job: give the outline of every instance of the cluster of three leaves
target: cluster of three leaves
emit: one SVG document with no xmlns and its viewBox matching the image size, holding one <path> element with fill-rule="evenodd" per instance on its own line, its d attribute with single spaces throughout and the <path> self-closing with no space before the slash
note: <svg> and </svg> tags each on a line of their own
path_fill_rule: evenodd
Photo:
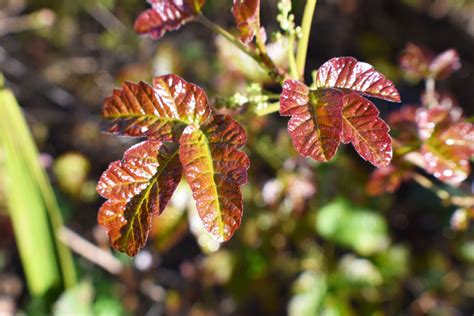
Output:
<svg viewBox="0 0 474 316">
<path fill-rule="evenodd" d="M 283 86 L 283 91 L 280 98 L 280 115 L 285 116 L 291 116 L 288 126 L 288 130 L 293 142 L 294 146 L 301 155 L 320 161 L 328 161 L 334 156 L 341 142 L 346 143 L 351 143 L 362 157 L 378 167 L 386 167 L 392 159 L 392 149 L 388 126 L 379 116 L 379 112 L 375 105 L 362 95 L 370 96 L 395 102 L 400 102 L 400 96 L 393 83 L 378 72 L 369 64 L 358 61 L 351 57 L 332 58 L 319 68 L 315 80 L 315 89 L 311 89 L 301 82 L 294 80 L 286 80 Z"/>
<path fill-rule="evenodd" d="M 99 210 L 98 223 L 107 229 L 112 246 L 116 249 L 133 256 L 145 245 L 150 229 L 152 216 L 161 214 L 181 179 L 183 172 L 191 187 L 198 211 L 205 227 L 217 240 L 229 240 L 240 224 L 243 209 L 240 185 L 247 182 L 247 171 L 250 163 L 248 157 L 239 150 L 246 142 L 246 136 L 242 127 L 228 115 L 213 115 L 206 96 L 203 90 L 175 75 L 167 75 L 155 78 L 153 87 L 143 82 L 136 84 L 127 82 L 109 98 L 105 102 L 103 113 L 109 132 L 136 137 L 146 137 L 148 140 L 138 144 L 126 151 L 122 160 L 113 162 L 100 178 L 97 189 L 102 196 L 108 199 Z"/>
</svg>

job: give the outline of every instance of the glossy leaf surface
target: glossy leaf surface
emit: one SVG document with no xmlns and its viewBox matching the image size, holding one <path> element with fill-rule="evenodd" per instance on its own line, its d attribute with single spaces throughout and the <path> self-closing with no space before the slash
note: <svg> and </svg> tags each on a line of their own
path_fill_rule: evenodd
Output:
<svg viewBox="0 0 474 316">
<path fill-rule="evenodd" d="M 459 183 L 466 179 L 469 174 L 470 170 L 469 160 L 474 156 L 474 126 L 466 122 L 458 122 L 443 131 L 436 133 L 422 146 L 421 151 L 425 164 L 426 170 L 433 175 L 443 181 L 454 183 Z"/>
<path fill-rule="evenodd" d="M 176 75 L 166 75 L 154 78 L 153 87 L 143 82 L 137 84 L 129 82 L 124 83 L 121 88 L 114 91 L 112 96 L 106 99 L 102 114 L 106 124 L 106 128 L 108 132 L 129 136 L 146 137 L 163 141 L 178 141 L 181 133 L 188 124 L 201 124 L 211 116 L 211 109 L 208 103 L 207 97 L 201 88 L 188 82 Z"/>
<path fill-rule="evenodd" d="M 311 157 L 316 160 L 321 161 L 328 161 L 334 156 L 341 141 L 342 127 L 342 108 L 343 104 L 342 93 L 333 89 L 311 90 L 304 84 L 295 80 L 286 80 L 283 86 L 283 90 L 280 97 L 280 114 L 283 116 L 291 116 L 288 125 L 288 131 L 292 139 L 295 148 L 303 157 Z"/>
<path fill-rule="evenodd" d="M 396 102 L 400 102 L 400 97 L 398 92 L 393 83 L 380 73 L 375 70 L 371 65 L 363 62 L 358 62 L 354 57 L 341 57 L 331 59 L 325 63 L 318 69 L 316 77 L 316 86 L 319 88 L 335 88 L 351 90 L 365 95 Z"/>
<path fill-rule="evenodd" d="M 373 103 L 360 95 L 354 93 L 344 95 L 344 106 L 342 111 L 343 117 L 343 134 L 342 141 L 345 143 L 352 143 L 357 152 L 366 160 L 370 162 L 374 165 L 380 168 L 386 167 L 390 164 L 392 157 L 392 141 L 389 135 L 389 127 L 383 120 L 379 118 L 379 111 Z"/>
<path fill-rule="evenodd" d="M 182 169 L 178 155 L 178 147 L 174 144 L 164 144 L 158 141 L 145 141 L 134 146 L 126 151 L 122 160 L 111 163 L 109 167 L 102 175 L 97 186 L 97 190 L 100 195 L 108 199 L 99 210 L 98 219 L 99 224 L 107 230 L 112 246 L 119 251 L 124 252 L 133 257 L 145 244 L 150 230 L 152 215 L 161 213 L 171 197 L 182 176 Z"/>
<path fill-rule="evenodd" d="M 212 234 L 219 241 L 225 241 L 230 239 L 235 231 L 240 226 L 243 209 L 242 195 L 239 186 L 247 182 L 247 170 L 250 164 L 247 155 L 237 149 L 245 145 L 246 137 L 243 128 L 228 115 L 217 115 L 200 129 L 193 125 L 187 126 L 180 140 L 180 158 L 186 178 L 193 192 L 193 196 L 196 201 L 197 210 L 206 230 Z"/>
<path fill-rule="evenodd" d="M 417 122 L 419 136 L 421 140 L 426 140 L 430 138 L 436 130 L 434 129 L 445 127 L 450 124 L 458 121 L 461 117 L 462 113 L 462 109 L 458 107 L 452 106 L 451 104 L 445 105 L 440 104 L 440 105 L 433 106 L 428 108 L 424 107 L 419 108 L 416 113 L 416 124 Z"/>
<path fill-rule="evenodd" d="M 260 0 L 234 0 L 233 3 L 232 13 L 233 13 L 237 26 L 241 34 L 241 41 L 246 44 L 250 43 L 256 35 L 260 30 Z"/>
<path fill-rule="evenodd" d="M 146 10 L 139 15 L 135 22 L 134 28 L 137 33 L 142 34 L 147 34 L 154 39 L 159 39 L 168 31 L 176 30 L 186 23 L 193 19 L 200 11 L 206 0 L 149 0 L 148 2 L 151 4 L 152 8 Z"/>
</svg>

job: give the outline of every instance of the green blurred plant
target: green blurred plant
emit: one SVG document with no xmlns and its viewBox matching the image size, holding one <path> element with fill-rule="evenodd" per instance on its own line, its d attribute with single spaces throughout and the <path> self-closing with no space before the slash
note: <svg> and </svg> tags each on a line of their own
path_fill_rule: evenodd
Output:
<svg viewBox="0 0 474 316">
<path fill-rule="evenodd" d="M 0 118 L 0 145 L 2 164 L 3 183 L 7 209 L 13 225 L 16 240 L 29 290 L 32 296 L 50 302 L 63 289 L 73 287 L 76 282 L 75 269 L 71 253 L 67 247 L 59 240 L 58 233 L 63 225 L 61 214 L 52 189 L 46 174 L 40 163 L 38 152 L 20 108 L 12 92 L 4 86 L 3 78 L 0 73 L 0 110 L 2 114 Z"/>
</svg>

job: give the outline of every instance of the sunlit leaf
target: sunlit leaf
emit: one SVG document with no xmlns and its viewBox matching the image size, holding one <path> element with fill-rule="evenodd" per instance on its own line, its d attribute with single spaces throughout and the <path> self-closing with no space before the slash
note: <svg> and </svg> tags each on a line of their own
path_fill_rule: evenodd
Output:
<svg viewBox="0 0 474 316">
<path fill-rule="evenodd" d="M 354 93 L 344 95 L 344 106 L 342 111 L 343 115 L 343 134 L 342 141 L 345 143 L 352 143 L 357 152 L 365 159 L 380 168 L 388 166 L 392 158 L 392 140 L 388 133 L 389 129 L 388 125 L 379 117 L 379 112 L 375 105 L 365 98 Z"/>
<path fill-rule="evenodd" d="M 242 195 L 239 186 L 247 182 L 247 170 L 249 166 L 249 159 L 244 153 L 238 150 L 246 141 L 245 133 L 242 127 L 228 115 L 217 115 L 200 129 L 193 125 L 189 125 L 185 130 L 180 140 L 180 157 L 186 178 L 193 192 L 193 196 L 196 201 L 197 209 L 205 228 L 219 241 L 225 241 L 231 238 L 236 229 L 240 226 L 243 209 Z"/>
<path fill-rule="evenodd" d="M 287 312 L 289 316 L 305 316 L 318 315 L 321 309 L 324 298 L 328 291 L 328 286 L 325 274 L 313 271 L 305 271 L 296 279 L 292 286 L 293 290 L 292 289 L 293 295 L 288 304 L 288 308 Z"/>
<path fill-rule="evenodd" d="M 343 282 L 348 282 L 346 283 L 355 286 L 359 287 L 370 286 L 378 286 L 382 284 L 383 280 L 382 276 L 378 268 L 369 260 L 365 258 L 359 258 L 351 254 L 346 254 L 340 259 L 338 267 L 338 272 L 342 278 Z"/>
<path fill-rule="evenodd" d="M 428 76 L 429 72 L 428 68 L 433 56 L 431 52 L 423 48 L 418 46 L 411 43 L 408 43 L 400 58 L 400 66 L 407 74 L 416 78 L 422 78 Z"/>
<path fill-rule="evenodd" d="M 151 9 L 148 9 L 141 13 L 136 20 L 134 27 L 136 32 L 140 34 L 147 34 L 154 39 L 159 39 L 168 31 L 178 30 L 183 25 L 195 18 L 195 17 L 200 11 L 206 0 L 148 0 L 152 7 Z"/>
<path fill-rule="evenodd" d="M 257 33 L 261 31 L 260 26 L 260 0 L 234 0 L 233 3 L 232 13 L 233 13 L 237 26 L 240 31 L 241 35 L 241 41 L 246 44 L 250 43 L 256 35 Z"/>
<path fill-rule="evenodd" d="M 453 105 L 452 103 L 445 103 L 429 107 L 422 107 L 417 110 L 416 115 L 416 120 L 418 128 L 418 133 L 421 140 L 426 140 L 430 138 L 437 128 L 444 127 L 449 124 L 459 121 L 461 117 L 462 113 L 462 109 Z"/>
<path fill-rule="evenodd" d="M 111 163 L 109 167 L 102 175 L 97 186 L 98 193 L 108 199 L 99 210 L 98 219 L 99 224 L 107 230 L 112 246 L 119 251 L 125 252 L 133 257 L 145 244 L 150 230 L 152 215 L 161 214 L 172 195 L 181 178 L 182 168 L 179 161 L 177 144 L 163 144 L 158 141 L 145 141 L 134 146 L 125 152 L 123 160 Z"/>
<path fill-rule="evenodd" d="M 153 87 L 143 82 L 137 83 L 125 82 L 120 89 L 115 90 L 112 96 L 106 99 L 102 113 L 104 118 L 107 131 L 127 136 L 146 137 L 163 141 L 178 141 L 181 133 L 188 124 L 201 124 L 211 116 L 211 110 L 205 92 L 199 87 L 188 82 L 176 75 L 167 75 L 154 78 Z"/>
<path fill-rule="evenodd" d="M 441 180 L 452 183 L 459 183 L 466 179 L 470 172 L 469 160 L 474 156 L 474 126 L 466 122 L 460 122 L 454 124 L 446 129 L 435 134 L 427 141 L 423 145 L 421 150 L 425 163 L 426 170 Z"/>
<path fill-rule="evenodd" d="M 430 72 L 432 76 L 438 79 L 442 79 L 447 77 L 453 72 L 461 67 L 461 63 L 460 60 L 459 55 L 455 49 L 450 49 L 436 56 L 432 61 L 429 67 Z"/>
<path fill-rule="evenodd" d="M 398 92 L 393 83 L 380 73 L 375 70 L 371 65 L 363 62 L 358 62 L 354 57 L 340 57 L 331 59 L 325 63 L 318 69 L 316 77 L 316 86 L 319 88 L 335 88 L 351 90 L 365 95 L 396 102 L 400 102 L 400 97 Z"/>
<path fill-rule="evenodd" d="M 323 237 L 339 244 L 353 249 L 363 255 L 367 255 L 372 254 L 384 249 L 388 244 L 387 225 L 383 216 L 374 211 L 357 207 L 344 198 L 339 198 L 326 205 L 318 211 L 316 226 L 317 232 Z"/>
<path fill-rule="evenodd" d="M 303 157 L 311 157 L 316 160 L 321 161 L 328 161 L 334 156 L 341 141 L 342 127 L 342 108 L 343 104 L 342 93 L 338 91 L 329 89 L 315 90 L 311 90 L 304 84 L 295 80 L 288 80 L 284 82 L 283 90 L 280 97 L 280 114 L 283 116 L 292 116 L 288 123 L 288 131 L 292 139 L 294 147 Z"/>
</svg>

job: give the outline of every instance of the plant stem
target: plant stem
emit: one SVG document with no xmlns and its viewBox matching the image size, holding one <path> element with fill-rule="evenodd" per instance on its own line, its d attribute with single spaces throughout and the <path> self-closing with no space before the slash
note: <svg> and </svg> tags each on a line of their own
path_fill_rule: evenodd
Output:
<svg viewBox="0 0 474 316">
<path fill-rule="evenodd" d="M 296 61 L 297 66 L 300 77 L 303 77 L 304 75 L 305 66 L 310 35 L 313 17 L 315 11 L 317 0 L 307 0 L 305 8 L 301 28 L 302 26 L 302 37 L 299 42 L 298 45 Z"/>
<path fill-rule="evenodd" d="M 431 107 L 436 104 L 436 87 L 435 89 L 436 84 L 435 79 L 432 77 L 427 77 L 425 81 L 426 98 L 426 102 L 428 107 Z"/>
<path fill-rule="evenodd" d="M 294 35 L 291 35 L 288 39 L 288 50 L 287 52 L 288 58 L 291 77 L 296 80 L 300 79 L 300 78 L 296 61 L 294 53 Z"/>
<path fill-rule="evenodd" d="M 260 31 L 257 31 L 255 35 L 257 48 L 259 49 L 262 54 L 267 54 L 267 50 L 265 44 L 265 43 L 261 35 Z"/>
<path fill-rule="evenodd" d="M 278 102 L 277 102 L 269 104 L 267 107 L 261 109 L 257 109 L 255 110 L 255 114 L 260 117 L 263 116 L 273 113 L 278 112 L 280 108 L 280 103 Z"/>
<path fill-rule="evenodd" d="M 233 44 L 239 49 L 257 62 L 260 66 L 266 70 L 272 79 L 279 83 L 283 82 L 285 78 L 285 73 L 278 67 L 274 63 L 271 59 L 266 52 L 266 48 L 264 49 L 260 48 L 258 53 L 246 46 L 238 39 L 226 30 L 220 26 L 207 19 L 204 15 L 200 14 L 196 20 L 213 31 L 219 34 L 225 38 Z M 259 46 L 263 45 L 261 39 L 259 39 Z"/>
<path fill-rule="evenodd" d="M 449 192 L 438 186 L 428 178 L 418 173 L 414 173 L 413 178 L 416 182 L 425 188 L 430 190 L 434 192 L 441 200 L 451 205 L 468 208 L 473 206 L 474 201 L 474 197 L 466 196 L 455 196 L 450 194 Z"/>
<path fill-rule="evenodd" d="M 225 38 L 233 44 L 243 52 L 247 54 L 248 56 L 257 61 L 257 55 L 253 52 L 230 33 L 226 30 L 220 26 L 207 19 L 204 15 L 200 14 L 201 15 L 198 15 L 196 20 L 213 31 L 219 34 Z"/>
</svg>

